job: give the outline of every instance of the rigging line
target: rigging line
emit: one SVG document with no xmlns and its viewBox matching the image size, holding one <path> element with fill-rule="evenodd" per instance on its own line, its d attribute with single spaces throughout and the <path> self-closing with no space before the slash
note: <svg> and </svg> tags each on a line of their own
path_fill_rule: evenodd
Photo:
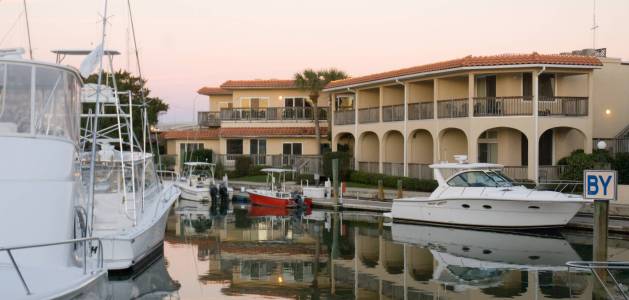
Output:
<svg viewBox="0 0 629 300">
<path fill-rule="evenodd" d="M 22 16 L 25 13 L 22 10 L 9 29 L 0 41 L 0 46 L 3 44 L 9 35 L 14 29 Z"/>
<path fill-rule="evenodd" d="M 26 2 L 26 0 L 23 0 L 23 4 L 25 17 L 27 33 L 28 44 L 29 52 L 30 59 L 33 60 L 33 54 L 31 40 L 30 28 L 28 14 Z"/>
</svg>

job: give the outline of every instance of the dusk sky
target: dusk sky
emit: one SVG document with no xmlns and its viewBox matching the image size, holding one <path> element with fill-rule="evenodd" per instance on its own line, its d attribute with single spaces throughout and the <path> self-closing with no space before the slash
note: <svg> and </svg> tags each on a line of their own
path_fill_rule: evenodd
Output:
<svg viewBox="0 0 629 300">
<path fill-rule="evenodd" d="M 247 79 L 292 78 L 293 74 L 307 67 L 318 68 L 336 67 L 356 76 L 465 56 L 510 53 L 557 53 L 592 46 L 592 0 L 531 0 L 523 1 L 481 0 L 477 1 L 339 0 L 298 1 L 294 0 L 247 1 L 243 0 L 218 1 L 196 0 L 132 0 L 143 71 L 153 95 L 165 99 L 170 105 L 170 111 L 162 120 L 167 123 L 192 121 L 192 107 L 196 101 L 197 110 L 207 108 L 207 97 L 196 95 L 196 90 L 203 86 L 217 86 L 229 79 Z M 35 59 L 53 62 L 55 57 L 49 50 L 61 48 L 92 48 L 99 43 L 101 28 L 99 18 L 103 11 L 103 0 L 27 0 Z M 608 56 L 629 59 L 629 0 L 598 0 L 597 6 L 598 29 L 596 46 L 608 48 Z M 21 0 L 0 0 L 0 48 L 27 47 Z M 127 37 L 128 19 L 125 0 L 110 0 L 107 48 L 114 48 L 124 53 L 117 61 L 118 67 L 127 68 Z M 64 62 L 77 66 L 81 61 L 69 59 Z M 135 60 L 130 60 L 131 70 L 135 73 Z"/>
</svg>

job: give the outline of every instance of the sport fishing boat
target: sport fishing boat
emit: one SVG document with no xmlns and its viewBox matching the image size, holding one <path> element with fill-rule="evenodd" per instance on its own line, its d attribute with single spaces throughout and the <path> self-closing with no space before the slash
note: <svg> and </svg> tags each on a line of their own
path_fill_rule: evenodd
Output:
<svg viewBox="0 0 629 300">
<path fill-rule="evenodd" d="M 184 175 L 177 180 L 176 186 L 181 190 L 181 198 L 196 201 L 210 201 L 210 187 L 215 184 L 214 176 L 215 164 L 204 162 L 185 162 L 183 170 Z"/>
<path fill-rule="evenodd" d="M 119 53 L 113 50 L 100 50 L 108 57 L 109 69 L 107 73 L 99 70 L 103 77 L 102 81 L 110 85 L 91 84 L 82 89 L 81 100 L 84 106 L 82 116 L 84 125 L 81 148 L 83 152 L 81 159 L 83 174 L 89 174 L 93 168 L 94 178 L 83 182 L 92 196 L 91 206 L 88 210 L 92 236 L 101 238 L 104 249 L 104 263 L 108 270 L 132 270 L 134 266 L 143 264 L 143 260 L 162 247 L 168 213 L 180 193 L 173 182 L 162 182 L 158 177 L 148 134 L 147 106 L 134 100 L 132 91 L 119 91 L 116 85 L 116 73 L 113 67 L 113 57 Z M 57 56 L 78 55 L 89 55 L 94 51 L 84 50 L 55 50 Z M 136 137 L 134 122 L 140 122 L 140 133 Z"/>
<path fill-rule="evenodd" d="M 267 173 L 267 181 L 268 189 L 251 189 L 247 190 L 252 205 L 291 208 L 301 206 L 311 206 L 312 201 L 303 197 L 301 194 L 288 192 L 286 190 L 285 178 L 287 173 L 291 173 L 295 171 L 290 169 L 266 168 L 260 171 Z M 278 178 L 276 182 L 276 177 Z"/>
<path fill-rule="evenodd" d="M 459 163 L 444 163 L 429 165 L 434 171 L 434 177 L 438 183 L 436 190 L 428 197 L 419 197 L 396 199 L 393 202 L 391 215 L 394 222 L 405 222 L 436 223 L 453 226 L 472 226 L 478 228 L 536 228 L 565 226 L 585 204 L 590 203 L 579 195 L 567 194 L 559 192 L 530 189 L 524 186 L 518 186 L 509 178 L 501 172 L 503 165 L 484 163 L 466 163 L 467 156 L 454 156 Z"/>
<path fill-rule="evenodd" d="M 102 266 L 102 249 L 99 238 L 89 238 L 89 225 L 86 221 L 87 204 L 85 194 L 82 189 L 79 159 L 79 90 L 83 83 L 76 69 L 60 65 L 22 59 L 23 49 L 0 50 L 0 142 L 1 156 L 0 189 L 2 196 L 0 203 L 0 299 L 45 299 L 56 298 L 73 299 L 81 297 L 96 299 L 106 297 L 107 272 Z"/>
</svg>

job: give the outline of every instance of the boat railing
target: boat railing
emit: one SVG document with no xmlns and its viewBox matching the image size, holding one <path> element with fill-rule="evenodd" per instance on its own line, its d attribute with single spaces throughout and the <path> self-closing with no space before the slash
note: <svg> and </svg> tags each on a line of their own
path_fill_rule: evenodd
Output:
<svg viewBox="0 0 629 300">
<path fill-rule="evenodd" d="M 580 181 L 562 180 L 550 180 L 541 182 L 536 185 L 535 189 L 540 190 L 548 190 L 563 193 L 577 194 L 583 191 L 582 187 L 584 183 Z"/>
<path fill-rule="evenodd" d="M 629 262 L 615 261 L 569 261 L 565 263 L 570 273 L 573 269 L 580 270 L 587 270 L 592 273 L 610 299 L 622 299 L 629 300 L 629 296 L 627 293 L 627 286 L 617 280 L 612 271 L 625 271 L 629 270 Z M 608 286 L 609 284 L 613 285 L 612 289 Z M 611 282 L 607 281 L 611 278 Z M 617 291 L 612 291 L 613 288 Z"/>
<path fill-rule="evenodd" d="M 61 245 L 83 243 L 83 274 L 87 274 L 88 256 L 90 256 L 97 250 L 97 269 L 103 269 L 103 251 L 101 239 L 96 237 L 87 237 L 83 238 L 69 240 L 58 242 L 22 245 L 6 247 L 0 247 L 0 252 L 5 252 L 7 253 L 12 265 L 18 276 L 24 288 L 27 295 L 31 295 L 31 290 L 13 255 L 14 252 L 18 250 L 57 246 Z M 92 242 L 97 242 L 97 247 L 92 247 Z M 89 245 L 89 251 L 87 250 Z"/>
<path fill-rule="evenodd" d="M 162 181 L 164 180 L 171 181 L 178 181 L 180 180 L 180 176 L 178 172 L 167 170 L 156 170 L 157 174 Z"/>
</svg>

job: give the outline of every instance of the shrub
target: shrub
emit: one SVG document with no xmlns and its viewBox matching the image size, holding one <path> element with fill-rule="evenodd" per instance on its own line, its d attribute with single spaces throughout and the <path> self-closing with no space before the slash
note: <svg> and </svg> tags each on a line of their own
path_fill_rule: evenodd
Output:
<svg viewBox="0 0 629 300">
<path fill-rule="evenodd" d="M 161 164 L 160 169 L 165 170 L 174 170 L 174 169 L 176 162 L 176 156 L 172 155 L 160 155 L 159 160 L 157 161 L 161 161 Z"/>
<path fill-rule="evenodd" d="M 251 173 L 252 165 L 251 158 L 247 156 L 239 156 L 235 161 L 235 172 L 234 176 L 237 177 L 242 177 L 247 176 Z"/>
<path fill-rule="evenodd" d="M 617 153 L 615 157 L 612 162 L 612 169 L 617 170 L 618 174 L 618 184 L 629 184 L 629 153 Z"/>
<path fill-rule="evenodd" d="M 563 158 L 558 161 L 558 165 L 565 165 L 566 169 L 561 175 L 561 180 L 581 181 L 583 178 L 583 171 L 589 169 L 610 169 L 610 164 L 613 160 L 611 156 L 607 150 L 596 150 L 591 154 L 587 154 L 581 149 L 573 151 L 569 156 Z"/>
<path fill-rule="evenodd" d="M 225 168 L 222 162 L 220 160 L 216 163 L 215 170 L 215 178 L 220 179 L 226 174 Z"/>
<path fill-rule="evenodd" d="M 349 153 L 345 152 L 328 152 L 323 155 L 323 175 L 329 178 L 332 178 L 332 159 L 339 159 L 339 167 L 338 174 L 340 180 L 349 180 L 351 171 L 350 168 L 350 161 L 351 157 Z"/>
<path fill-rule="evenodd" d="M 406 190 L 413 191 L 432 192 L 439 186 L 435 180 L 429 180 L 412 178 L 406 177 L 390 176 L 379 174 L 369 173 L 358 171 L 352 171 L 349 180 L 353 182 L 372 185 L 377 185 L 379 180 L 383 180 L 383 187 L 397 188 L 397 181 L 402 179 L 402 187 Z"/>
</svg>

